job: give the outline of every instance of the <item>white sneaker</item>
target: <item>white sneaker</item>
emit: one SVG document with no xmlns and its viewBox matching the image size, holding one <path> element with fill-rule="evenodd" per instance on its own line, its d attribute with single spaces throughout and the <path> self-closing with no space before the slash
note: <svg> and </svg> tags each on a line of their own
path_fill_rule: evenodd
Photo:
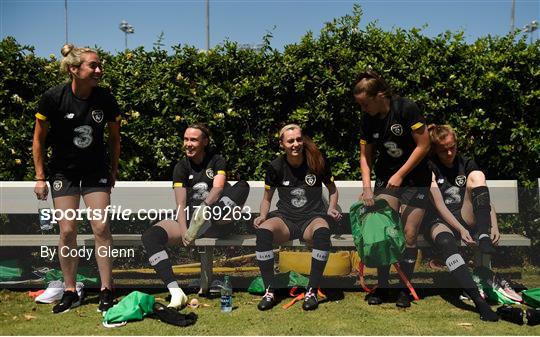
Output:
<svg viewBox="0 0 540 337">
<path fill-rule="evenodd" d="M 496 282 L 498 286 L 500 286 L 501 287 L 497 289 L 500 291 L 508 298 L 514 301 L 519 302 L 523 302 L 523 300 L 521 296 L 513 289 L 508 281 L 504 279 L 498 274 L 496 274 L 494 279 L 494 283 Z"/>
<path fill-rule="evenodd" d="M 57 280 L 55 281 L 51 281 L 48 286 L 46 290 L 40 295 L 35 298 L 35 303 L 44 303 L 49 304 L 61 300 L 65 288 L 62 281 Z"/>
<path fill-rule="evenodd" d="M 174 308 L 178 309 L 183 307 L 187 304 L 188 300 L 188 298 L 185 294 L 182 289 L 178 287 L 179 288 L 173 288 L 169 289 L 169 290 L 171 294 L 171 302 L 166 306 L 170 308 Z"/>
</svg>

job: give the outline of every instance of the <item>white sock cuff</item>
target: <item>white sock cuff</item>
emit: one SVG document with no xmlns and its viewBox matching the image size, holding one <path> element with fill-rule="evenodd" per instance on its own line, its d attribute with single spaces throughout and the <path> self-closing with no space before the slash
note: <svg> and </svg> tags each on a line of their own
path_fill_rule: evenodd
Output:
<svg viewBox="0 0 540 337">
<path fill-rule="evenodd" d="M 256 251 L 256 259 L 259 261 L 264 261 L 269 260 L 274 258 L 274 252 L 271 250 L 267 251 L 261 252 Z"/>
<path fill-rule="evenodd" d="M 170 289 L 172 288 L 176 288 L 178 289 L 180 288 L 178 283 L 176 282 L 178 281 L 173 281 L 166 285 L 166 287 Z"/>
<path fill-rule="evenodd" d="M 167 252 L 164 250 L 162 250 L 150 256 L 149 261 L 151 266 L 155 266 L 157 264 L 161 261 L 165 260 L 169 258 Z"/>
<path fill-rule="evenodd" d="M 312 252 L 312 258 L 313 258 L 320 261 L 327 261 L 329 257 L 329 252 L 316 249 L 313 249 Z"/>
<path fill-rule="evenodd" d="M 460 254 L 457 253 L 450 256 L 446 259 L 446 264 L 450 272 L 458 268 L 463 265 L 465 265 L 465 262 L 463 258 Z"/>
</svg>

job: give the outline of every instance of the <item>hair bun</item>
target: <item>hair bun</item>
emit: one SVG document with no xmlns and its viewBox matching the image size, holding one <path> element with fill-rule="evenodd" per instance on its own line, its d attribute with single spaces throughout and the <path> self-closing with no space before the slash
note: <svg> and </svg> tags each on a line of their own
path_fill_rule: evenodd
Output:
<svg viewBox="0 0 540 337">
<path fill-rule="evenodd" d="M 61 54 L 65 57 L 74 49 L 74 45 L 72 44 L 67 44 L 63 46 L 61 50 Z"/>
</svg>

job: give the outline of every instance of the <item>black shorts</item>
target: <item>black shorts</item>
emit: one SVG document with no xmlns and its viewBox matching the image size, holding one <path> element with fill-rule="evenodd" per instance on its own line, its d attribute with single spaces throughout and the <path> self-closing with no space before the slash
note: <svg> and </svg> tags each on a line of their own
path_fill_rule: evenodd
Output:
<svg viewBox="0 0 540 337">
<path fill-rule="evenodd" d="M 222 238 L 232 233 L 237 226 L 239 220 L 235 220 L 234 215 L 231 211 L 233 208 L 235 213 L 243 209 L 243 206 L 247 199 L 249 192 L 249 184 L 245 181 L 240 180 L 234 185 L 227 184 L 224 189 L 220 198 L 211 206 L 212 208 L 217 207 L 221 209 L 221 212 L 217 213 L 229 218 L 225 224 L 214 224 L 219 219 L 212 219 L 212 226 L 201 236 L 208 238 Z M 199 205 L 202 201 L 193 202 L 192 208 L 189 214 L 193 214 L 194 210 L 193 205 Z"/>
<path fill-rule="evenodd" d="M 227 236 L 231 234 L 234 230 L 236 226 L 235 225 L 235 221 L 231 223 L 222 225 L 218 225 L 212 224 L 210 227 L 201 237 L 206 238 L 222 238 Z"/>
<path fill-rule="evenodd" d="M 64 196 L 85 195 L 94 192 L 103 192 L 110 193 L 111 189 L 111 182 L 110 173 L 107 168 L 103 168 L 103 169 L 90 172 L 79 173 L 73 172 L 53 172 L 49 181 L 51 188 L 51 194 L 53 198 Z"/>
<path fill-rule="evenodd" d="M 304 232 L 312 221 L 317 218 L 322 218 L 328 223 L 329 227 L 333 227 L 334 219 L 326 213 L 314 213 L 304 216 L 301 220 L 286 216 L 286 215 L 278 210 L 268 213 L 267 220 L 275 217 L 279 218 L 284 221 L 289 230 L 290 234 L 289 240 L 299 239 L 303 242 L 303 236 Z"/>
<path fill-rule="evenodd" d="M 416 169 L 404 178 L 402 184 L 399 188 L 386 188 L 388 181 L 392 175 L 382 175 L 376 179 L 374 193 L 375 195 L 386 194 L 398 198 L 401 204 L 407 205 L 419 208 L 425 209 L 429 202 L 429 188 L 431 184 L 431 173 L 427 168 L 421 167 Z"/>
<path fill-rule="evenodd" d="M 433 240 L 431 236 L 431 232 L 432 228 L 439 224 L 443 224 L 449 229 L 451 230 L 455 238 L 461 240 L 461 234 L 440 217 L 437 215 L 431 214 L 427 214 L 423 221 L 421 231 L 423 234 L 425 239 L 431 244 L 433 244 Z M 457 210 L 459 211 L 452 212 L 453 216 L 457 219 L 460 224 L 468 230 L 471 236 L 474 236 L 476 233 L 476 227 L 470 227 L 463 218 L 461 214 L 461 210 Z"/>
</svg>

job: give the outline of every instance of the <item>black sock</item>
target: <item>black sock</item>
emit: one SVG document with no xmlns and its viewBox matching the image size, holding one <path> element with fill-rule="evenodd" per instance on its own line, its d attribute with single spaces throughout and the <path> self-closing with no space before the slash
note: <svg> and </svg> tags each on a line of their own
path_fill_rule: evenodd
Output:
<svg viewBox="0 0 540 337">
<path fill-rule="evenodd" d="M 408 280 L 412 282 L 412 279 L 416 262 L 417 257 L 418 249 L 417 247 L 406 247 L 404 254 L 400 263 L 400 266 L 403 272 L 408 279 Z M 402 279 L 402 281 L 401 280 L 403 286 L 404 284 Z"/>
<path fill-rule="evenodd" d="M 486 186 L 479 186 L 471 190 L 471 196 L 474 214 L 476 218 L 476 222 L 475 226 L 477 231 L 480 235 L 485 234 L 489 234 L 491 226 L 491 205 L 489 191 Z"/>
<path fill-rule="evenodd" d="M 493 254 L 496 252 L 489 235 L 491 226 L 491 202 L 488 188 L 485 186 L 479 186 L 471 190 L 471 196 L 474 214 L 476 218 L 476 228 L 479 236 L 478 237 L 480 251 L 487 254 Z"/>
<path fill-rule="evenodd" d="M 499 318 L 496 312 L 493 311 L 490 306 L 485 300 L 480 297 L 473 301 L 477 310 L 480 315 L 480 318 L 485 321 L 498 321 Z"/>
<path fill-rule="evenodd" d="M 155 270 L 159 278 L 163 281 L 165 285 L 169 285 L 172 282 L 177 282 L 173 272 L 171 263 L 165 250 L 165 246 L 168 241 L 168 234 L 161 226 L 153 226 L 145 231 L 141 238 L 149 259 L 150 263 Z"/>
<path fill-rule="evenodd" d="M 265 288 L 273 292 L 274 272 L 274 263 L 273 240 L 273 234 L 270 230 L 266 229 L 262 229 L 258 228 L 256 232 L 256 256 Z"/>
<path fill-rule="evenodd" d="M 388 288 L 389 284 L 389 278 L 390 266 L 380 266 L 382 267 L 377 267 L 377 272 L 378 288 Z"/>
<path fill-rule="evenodd" d="M 482 319 L 491 321 L 497 316 L 481 296 L 479 290 L 474 281 L 462 256 L 458 252 L 458 248 L 455 237 L 450 232 L 441 232 L 435 239 L 435 243 L 439 249 L 441 249 L 446 264 L 451 274 L 458 283 L 458 284 L 472 299 Z"/>
<path fill-rule="evenodd" d="M 329 228 L 321 227 L 316 230 L 313 234 L 313 245 L 310 276 L 309 280 L 308 289 L 311 288 L 316 289 L 319 287 L 327 261 L 329 256 L 329 252 L 331 244 L 330 239 L 330 232 Z"/>
</svg>

